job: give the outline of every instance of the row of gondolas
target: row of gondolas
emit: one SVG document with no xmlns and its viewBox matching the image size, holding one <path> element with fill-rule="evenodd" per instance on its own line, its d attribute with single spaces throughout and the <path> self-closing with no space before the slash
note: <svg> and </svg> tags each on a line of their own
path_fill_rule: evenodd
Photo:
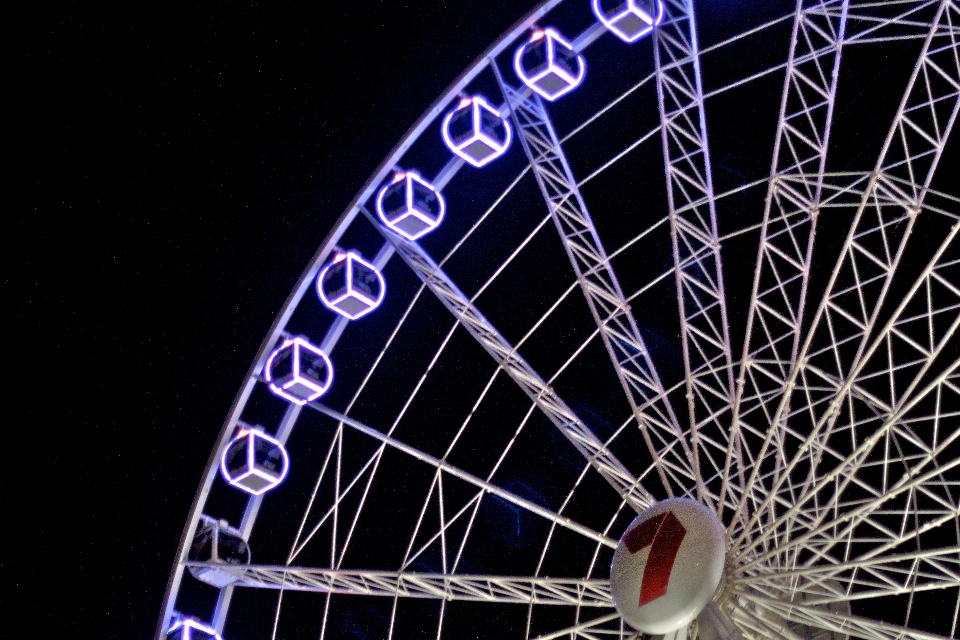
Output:
<svg viewBox="0 0 960 640">
<path fill-rule="evenodd" d="M 506 117 L 482 95 L 465 96 L 441 121 L 441 136 L 451 152 L 473 167 L 481 168 L 507 152 L 514 134 Z M 532 91 L 550 102 L 574 90 L 583 80 L 586 68 L 583 56 L 554 28 L 537 29 L 514 54 L 514 69 L 518 78 Z M 377 214 L 388 235 L 393 234 L 414 242 L 440 226 L 447 208 L 442 194 L 415 170 L 396 171 L 389 183 L 380 188 L 375 201 Z M 386 284 L 380 269 L 353 250 L 337 252 L 320 271 L 315 286 L 321 303 L 347 320 L 356 320 L 374 311 L 385 298 Z M 262 376 L 273 393 L 299 406 L 317 400 L 329 390 L 333 381 L 333 366 L 327 354 L 301 336 L 286 339 L 267 357 Z M 225 448 L 220 463 L 222 476 L 234 487 L 258 496 L 280 484 L 287 474 L 290 459 L 282 443 L 258 427 L 242 426 Z M 208 566 L 191 566 L 191 572 L 201 580 L 221 589 L 236 580 L 236 576 L 211 564 L 249 564 L 250 550 L 239 531 L 203 515 L 190 552 L 190 560 L 206 562 Z M 661 0 L 593 0 L 593 9 L 599 20 L 612 32 L 627 43 L 639 40 L 661 22 L 665 10 Z M 170 629 L 170 640 L 205 640 L 219 637 L 211 627 L 191 618 L 178 616 Z"/>
</svg>

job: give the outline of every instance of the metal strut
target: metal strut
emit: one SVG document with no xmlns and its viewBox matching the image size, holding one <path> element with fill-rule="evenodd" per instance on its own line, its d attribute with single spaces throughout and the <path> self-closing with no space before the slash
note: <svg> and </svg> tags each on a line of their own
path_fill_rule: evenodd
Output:
<svg viewBox="0 0 960 640">
<path fill-rule="evenodd" d="M 762 439 L 769 428 L 779 433 L 782 425 L 771 426 L 764 409 L 781 396 L 801 343 L 801 327 L 805 306 L 818 216 L 824 190 L 824 178 L 849 0 L 820 0 L 814 7 L 804 8 L 805 0 L 797 0 L 792 36 L 769 183 L 743 349 L 730 428 L 741 438 Z M 762 483 L 746 484 L 744 497 L 753 506 L 764 492 Z M 724 472 L 723 490 L 726 495 L 731 462 L 728 456 Z M 771 463 L 780 465 L 780 455 Z M 747 464 L 763 464 L 758 459 Z"/>
<path fill-rule="evenodd" d="M 722 474 L 730 436 L 724 416 L 733 404 L 734 388 L 731 352 L 711 165 L 707 134 L 696 25 L 692 0 L 665 0 L 667 19 L 653 32 L 657 88 L 667 185 L 667 194 L 676 272 L 676 278 L 692 448 L 707 486 L 719 497 L 719 479 Z"/>
<path fill-rule="evenodd" d="M 817 369 L 836 379 L 846 380 L 861 368 L 869 354 L 869 337 L 874 333 L 894 277 L 950 133 L 960 110 L 960 59 L 956 56 L 960 35 L 939 29 L 940 23 L 960 23 L 960 7 L 950 0 L 942 0 L 918 61 L 861 200 L 838 260 L 784 386 L 794 393 L 803 393 L 805 405 L 817 408 L 807 436 L 792 449 L 797 451 L 764 499 L 759 511 L 748 519 L 744 532 L 752 527 L 780 489 L 790 481 L 791 470 L 803 461 L 817 463 L 817 452 L 832 433 L 844 399 L 829 389 L 819 391 Z M 789 413 L 789 390 L 780 399 L 771 423 L 778 424 Z M 769 432 L 758 450 L 758 460 L 776 443 Z M 750 484 L 759 473 L 758 467 L 753 468 Z M 738 509 L 735 518 L 747 517 Z M 735 547 L 746 537 L 741 532 Z"/>
<path fill-rule="evenodd" d="M 622 290 L 612 266 L 597 233 L 587 207 L 542 100 L 528 89 L 516 89 L 505 82 L 498 66 L 492 64 L 528 159 L 582 289 L 591 312 L 642 433 L 647 447 L 668 496 L 696 491 L 702 495 L 696 464 Z"/>
<path fill-rule="evenodd" d="M 235 585 L 240 587 L 357 595 L 523 604 L 605 607 L 613 607 L 608 580 L 602 579 L 531 578 L 508 576 L 496 576 L 330 569 L 303 567 L 242 565 L 191 562 L 188 566 L 204 567 L 211 566 L 237 577 Z"/>
<path fill-rule="evenodd" d="M 361 209 L 371 222 L 396 248 L 397 252 L 424 283 L 465 328 L 582 454 L 586 459 L 614 488 L 625 502 L 638 512 L 650 506 L 656 501 L 632 474 L 579 418 L 573 411 L 519 354 L 418 244 L 384 228 L 366 208 Z"/>
</svg>

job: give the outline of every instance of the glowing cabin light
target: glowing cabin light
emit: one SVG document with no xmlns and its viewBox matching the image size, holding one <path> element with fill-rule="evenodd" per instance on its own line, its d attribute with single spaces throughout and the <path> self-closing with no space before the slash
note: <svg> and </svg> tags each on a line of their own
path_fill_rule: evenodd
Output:
<svg viewBox="0 0 960 640">
<path fill-rule="evenodd" d="M 279 441 L 257 428 L 252 428 L 244 431 L 227 445 L 221 457 L 221 472 L 225 480 L 233 486 L 253 495 L 259 495 L 274 488 L 281 483 L 287 474 L 289 463 L 287 452 Z"/>
<path fill-rule="evenodd" d="M 222 640 L 221 636 L 212 628 L 192 618 L 180 618 L 174 622 L 167 634 L 167 640 Z"/>
<path fill-rule="evenodd" d="M 337 254 L 333 261 L 321 270 L 316 282 L 317 291 L 321 301 L 326 307 L 351 320 L 355 320 L 375 310 L 384 298 L 386 286 L 382 275 L 373 264 L 366 261 L 353 251 Z"/>
<path fill-rule="evenodd" d="M 654 27 L 660 24 L 664 15 L 664 6 L 661 0 L 593 0 L 593 10 L 600 21 L 612 32 L 625 42 L 631 43 L 650 33 Z"/>
<path fill-rule="evenodd" d="M 447 114 L 442 123 L 441 130 L 444 141 L 451 151 L 476 168 L 482 167 L 505 153 L 512 139 L 512 130 L 506 119 L 481 96 L 473 96 L 461 100 L 457 108 Z"/>
<path fill-rule="evenodd" d="M 264 377 L 271 391 L 282 398 L 301 405 L 314 400 L 325 394 L 333 382 L 333 367 L 329 358 L 324 352 L 300 336 L 285 341 L 270 354 L 264 367 Z"/>
<path fill-rule="evenodd" d="M 380 220 L 392 230 L 410 240 L 416 240 L 433 230 L 442 222 L 445 211 L 445 202 L 441 194 L 415 171 L 407 171 L 396 175 L 393 182 L 380 190 L 376 202 L 376 207 Z"/>
<path fill-rule="evenodd" d="M 517 49 L 514 59 L 514 68 L 517 75 L 528 87 L 546 99 L 552 101 L 575 89 L 582 82 L 585 72 L 585 62 L 582 56 L 578 56 L 570 43 L 566 40 L 553 28 L 538 30 L 533 33 L 529 42 Z"/>
<path fill-rule="evenodd" d="M 200 515 L 200 522 L 189 551 L 188 558 L 191 562 L 206 563 L 206 566 L 189 566 L 190 573 L 200 581 L 221 589 L 238 581 L 239 577 L 223 567 L 251 564 L 250 547 L 243 538 L 240 531 L 230 526 L 226 520 L 218 521 L 206 515 Z M 238 437 L 250 432 L 242 430 Z"/>
</svg>

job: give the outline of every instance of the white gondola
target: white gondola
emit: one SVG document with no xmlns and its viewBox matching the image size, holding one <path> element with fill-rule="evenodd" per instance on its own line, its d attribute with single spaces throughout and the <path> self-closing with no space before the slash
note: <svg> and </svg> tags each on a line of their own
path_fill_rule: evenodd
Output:
<svg viewBox="0 0 960 640">
<path fill-rule="evenodd" d="M 226 520 L 219 521 L 206 515 L 202 515 L 187 558 L 192 562 L 208 563 L 212 565 L 245 565 L 250 563 L 251 558 L 249 545 L 243 538 L 240 531 L 230 526 Z M 223 588 L 238 581 L 238 576 L 218 566 L 199 566 L 191 565 L 188 570 L 197 579 L 218 588 Z"/>
<path fill-rule="evenodd" d="M 593 7 L 595 15 L 607 28 L 625 42 L 629 43 L 634 42 L 651 32 L 655 26 L 660 24 L 664 16 L 664 6 L 662 0 L 593 0 Z"/>
<path fill-rule="evenodd" d="M 368 314 L 379 306 L 385 295 L 385 282 L 383 276 L 374 265 L 366 261 L 355 251 L 337 253 L 333 261 L 321 270 L 316 282 L 317 291 L 321 301 L 326 307 L 351 320 L 355 320 Z"/>
<path fill-rule="evenodd" d="M 396 172 L 391 183 L 381 189 L 376 200 L 376 208 L 381 221 L 393 231 L 411 240 L 416 240 L 433 230 L 442 222 L 445 211 L 445 201 L 441 194 L 415 171 Z"/>
<path fill-rule="evenodd" d="M 512 130 L 505 118 L 480 95 L 462 98 L 457 107 L 445 116 L 441 128 L 443 139 L 450 150 L 473 166 L 482 167 L 505 153 L 512 139 Z"/>
<path fill-rule="evenodd" d="M 221 636 L 211 627 L 189 617 L 181 617 L 174 621 L 169 630 L 167 636 L 167 640 L 222 640 Z"/>
<path fill-rule="evenodd" d="M 224 478 L 231 485 L 253 495 L 259 495 L 274 488 L 281 483 L 286 476 L 289 465 L 288 454 L 281 443 L 258 428 L 242 428 L 237 435 L 226 447 L 221 457 L 221 471 Z"/>
<path fill-rule="evenodd" d="M 282 398 L 301 405 L 314 400 L 324 395 L 333 383 L 333 366 L 328 356 L 320 349 L 301 337 L 296 337 L 285 341 L 270 354 L 264 367 L 264 377 L 271 391 Z"/>
<path fill-rule="evenodd" d="M 514 67 L 518 77 L 532 90 L 546 99 L 552 101 L 572 91 L 582 82 L 586 67 L 584 59 L 575 52 L 571 43 L 565 39 L 553 28 L 535 30 L 527 43 L 517 49 L 514 59 Z"/>
</svg>

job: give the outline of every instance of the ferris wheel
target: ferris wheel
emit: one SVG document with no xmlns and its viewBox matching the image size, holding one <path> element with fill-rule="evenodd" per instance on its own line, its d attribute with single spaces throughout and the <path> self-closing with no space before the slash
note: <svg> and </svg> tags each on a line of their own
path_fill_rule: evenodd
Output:
<svg viewBox="0 0 960 640">
<path fill-rule="evenodd" d="M 488 49 L 419 120 L 366 184 L 326 238 L 268 334 L 222 430 L 187 523 L 158 627 L 157 638 L 366 638 L 672 639 L 939 640 L 960 635 L 960 148 L 950 136 L 960 110 L 960 2 L 951 0 L 793 0 L 740 5 L 686 0 L 546 0 Z"/>
</svg>

